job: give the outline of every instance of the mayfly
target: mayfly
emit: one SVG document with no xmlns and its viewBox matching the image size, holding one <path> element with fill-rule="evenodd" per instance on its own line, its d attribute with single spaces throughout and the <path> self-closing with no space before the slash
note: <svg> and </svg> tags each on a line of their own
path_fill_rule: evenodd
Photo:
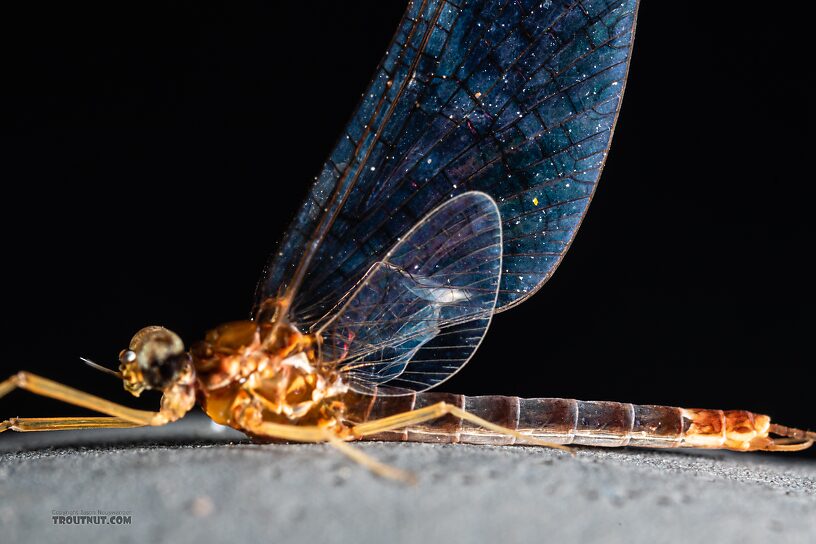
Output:
<svg viewBox="0 0 816 544">
<path fill-rule="evenodd" d="M 592 197 L 609 148 L 629 68 L 638 0 L 415 0 L 410 3 L 366 93 L 261 277 L 251 319 L 223 324 L 187 350 L 178 335 L 158 325 L 140 330 L 119 356 L 119 371 L 102 368 L 122 379 L 127 390 L 137 396 L 146 388 L 163 392 L 159 411 L 134 410 L 24 371 L 0 383 L 0 398 L 16 387 L 93 410 L 107 417 L 16 418 L 0 422 L 0 430 L 28 431 L 155 426 L 178 420 L 198 402 L 211 419 L 259 439 L 329 443 L 383 475 L 403 476 L 347 444 L 356 439 L 507 444 L 678 447 L 792 451 L 811 447 L 816 434 L 771 423 L 769 416 L 743 412 L 548 398 L 473 397 L 428 391 L 461 369 L 479 346 L 493 315 L 525 301 L 548 280 L 569 248 Z"/>
</svg>

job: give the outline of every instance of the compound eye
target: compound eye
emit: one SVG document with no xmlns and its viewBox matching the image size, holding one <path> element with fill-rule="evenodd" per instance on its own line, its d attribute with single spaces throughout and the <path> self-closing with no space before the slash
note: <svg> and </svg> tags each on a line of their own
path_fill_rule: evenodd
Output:
<svg viewBox="0 0 816 544">
<path fill-rule="evenodd" d="M 133 363 L 136 359 L 136 353 L 131 350 L 128 349 L 120 351 L 119 358 L 120 363 L 125 364 Z"/>
</svg>

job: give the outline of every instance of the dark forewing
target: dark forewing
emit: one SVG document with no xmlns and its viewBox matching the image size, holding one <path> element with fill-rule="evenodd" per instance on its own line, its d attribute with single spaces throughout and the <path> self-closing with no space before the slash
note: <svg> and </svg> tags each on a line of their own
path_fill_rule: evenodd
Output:
<svg viewBox="0 0 816 544">
<path fill-rule="evenodd" d="M 418 220 L 452 196 L 474 190 L 486 192 L 498 203 L 503 229 L 503 272 L 496 308 L 505 308 L 523 300 L 548 279 L 569 246 L 591 199 L 609 146 L 625 82 L 633 37 L 637 1 L 509 0 L 481 1 L 413 0 L 368 90 L 281 244 L 267 266 L 257 290 L 256 303 L 286 290 L 300 262 L 303 274 L 290 311 L 293 321 L 305 327 L 323 317 Z"/>
</svg>

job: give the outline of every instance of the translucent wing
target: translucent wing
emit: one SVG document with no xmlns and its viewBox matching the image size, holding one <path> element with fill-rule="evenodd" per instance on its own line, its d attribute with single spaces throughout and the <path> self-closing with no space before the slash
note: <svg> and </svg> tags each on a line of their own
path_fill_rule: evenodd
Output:
<svg viewBox="0 0 816 544">
<path fill-rule="evenodd" d="M 637 0 L 456 0 L 418 0 L 412 1 L 370 86 L 285 237 L 266 268 L 257 289 L 256 303 L 285 292 L 291 320 L 307 328 L 327 313 L 419 219 L 451 197 L 472 190 L 486 192 L 497 202 L 502 217 L 504 269 L 496 308 L 503 309 L 523 300 L 547 280 L 569 247 L 592 196 L 608 149 L 624 86 L 632 44 Z"/>
<path fill-rule="evenodd" d="M 321 350 L 322 359 L 346 374 L 347 380 L 357 391 L 368 392 L 372 386 L 384 384 L 414 390 L 428 389 L 449 377 L 465 364 L 480 343 L 494 311 L 501 274 L 502 249 L 500 216 L 494 201 L 484 193 L 468 192 L 449 200 L 420 221 L 380 261 L 373 265 L 360 282 L 316 328 L 323 338 Z"/>
</svg>

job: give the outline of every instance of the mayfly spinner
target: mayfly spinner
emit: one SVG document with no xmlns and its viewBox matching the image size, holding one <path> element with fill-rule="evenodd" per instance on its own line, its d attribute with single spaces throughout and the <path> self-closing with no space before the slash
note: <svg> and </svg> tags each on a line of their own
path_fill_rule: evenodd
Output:
<svg viewBox="0 0 816 544">
<path fill-rule="evenodd" d="M 383 475 L 398 477 L 405 475 L 368 457 L 347 443 L 356 439 L 511 444 L 724 448 L 734 450 L 799 450 L 812 446 L 816 434 L 771 423 L 769 416 L 743 412 L 545 398 L 473 397 L 428 391 L 461 369 L 478 347 L 494 315 L 524 301 L 545 283 L 566 253 L 591 200 L 609 148 L 627 76 L 638 0 L 518 0 L 484 1 L 414 0 L 409 6 L 370 86 L 260 280 L 251 319 L 218 326 L 187 351 L 178 335 L 157 325 L 140 330 L 120 355 L 117 375 L 134 396 L 149 388 L 163 393 L 159 411 L 134 410 L 24 371 L 0 383 L 0 398 L 17 387 L 99 412 L 107 417 L 16 418 L 0 422 L 0 430 L 30 431 L 163 425 L 184 416 L 198 402 L 211 419 L 257 438 L 329 443 Z"/>
</svg>

